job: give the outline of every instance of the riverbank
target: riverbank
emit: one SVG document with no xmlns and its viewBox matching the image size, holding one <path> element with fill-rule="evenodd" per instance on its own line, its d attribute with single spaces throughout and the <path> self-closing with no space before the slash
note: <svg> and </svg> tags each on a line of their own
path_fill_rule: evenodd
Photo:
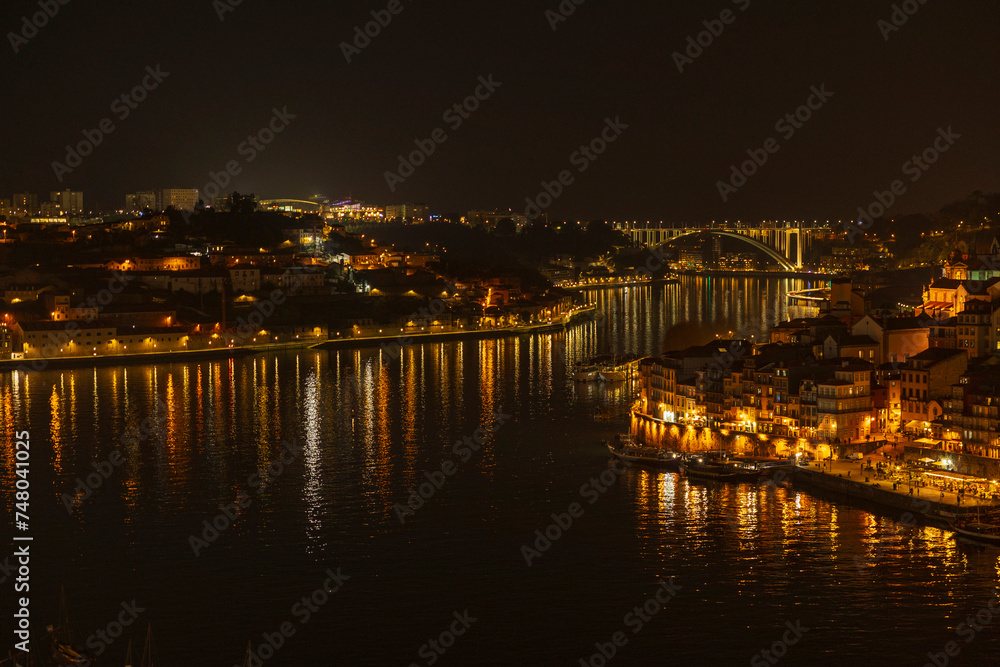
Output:
<svg viewBox="0 0 1000 667">
<path fill-rule="evenodd" d="M 811 443 L 819 460 L 792 467 L 790 480 L 796 485 L 838 501 L 896 514 L 910 512 L 926 523 L 948 528 L 950 519 L 960 515 L 975 515 L 980 509 L 1000 507 L 1000 501 L 987 497 L 994 495 L 995 489 L 984 484 L 984 480 L 932 468 L 914 466 L 915 456 L 906 450 L 914 444 L 904 440 L 857 440 L 837 444 Z M 749 434 L 729 433 L 728 437 L 706 443 L 705 434 L 719 434 L 711 429 L 672 426 L 677 431 L 676 438 L 668 443 L 647 441 L 649 433 L 633 417 L 632 434 L 638 432 L 638 441 L 647 446 L 688 451 L 724 450 L 729 451 L 748 451 L 745 439 Z M 851 460 L 844 457 L 849 453 L 862 454 L 862 460 Z M 698 450 L 690 449 L 692 442 L 700 445 Z M 880 475 L 876 469 L 881 464 L 885 473 Z M 830 460 L 830 454 L 838 456 L 837 460 Z M 973 494 L 976 489 L 985 493 Z"/>
<path fill-rule="evenodd" d="M 873 454 L 862 461 L 827 461 L 811 463 L 808 467 L 795 465 L 792 472 L 792 482 L 808 489 L 821 489 L 851 504 L 869 504 L 884 510 L 908 512 L 933 525 L 948 527 L 949 519 L 962 515 L 974 515 L 982 509 L 997 507 L 998 502 L 938 488 L 931 485 L 911 484 L 906 481 L 897 481 L 895 489 L 891 480 L 876 478 L 874 470 L 867 469 L 867 463 L 893 465 L 891 459 L 898 455 L 893 454 L 888 458 L 881 454 Z"/>
<path fill-rule="evenodd" d="M 132 354 L 83 356 L 40 359 L 17 359 L 0 361 L 0 372 L 19 371 L 26 372 L 68 368 L 119 366 L 145 364 L 154 364 L 231 358 L 275 351 L 298 349 L 337 349 L 378 347 L 389 344 L 403 345 L 483 339 L 562 332 L 571 326 L 597 318 L 596 307 L 585 307 L 577 310 L 563 321 L 537 324 L 528 326 L 431 333 L 335 339 L 322 341 L 308 340 L 190 351 L 175 351 Z"/>
<path fill-rule="evenodd" d="M 392 335 L 360 337 L 333 339 L 312 345 L 312 349 L 335 349 L 377 347 L 391 345 L 401 347 L 415 344 L 449 342 L 461 340 L 475 340 L 550 333 L 559 333 L 576 324 L 597 320 L 597 307 L 586 307 L 578 310 L 563 322 L 550 322 L 533 325 L 488 329 L 426 333 L 404 333 Z"/>
<path fill-rule="evenodd" d="M 156 364 L 191 361 L 233 358 L 265 352 L 292 349 L 303 349 L 312 345 L 314 341 L 296 341 L 294 342 L 189 351 L 178 351 L 132 354 L 49 358 L 50 359 L 21 359 L 0 361 L 0 372 L 20 370 L 27 372 L 66 368 L 120 366 L 157 363 Z"/>
<path fill-rule="evenodd" d="M 662 278 L 650 279 L 619 280 L 594 282 L 564 282 L 556 284 L 556 287 L 570 291 L 577 290 L 589 290 L 618 289 L 626 287 L 636 287 L 649 285 L 666 284 L 678 284 L 680 280 L 675 277 L 671 276 Z"/>
<path fill-rule="evenodd" d="M 678 270 L 678 274 L 687 276 L 720 277 L 753 278 L 796 278 L 808 280 L 830 280 L 835 274 L 804 270 L 800 271 L 744 271 L 704 269 L 702 270 Z"/>
</svg>

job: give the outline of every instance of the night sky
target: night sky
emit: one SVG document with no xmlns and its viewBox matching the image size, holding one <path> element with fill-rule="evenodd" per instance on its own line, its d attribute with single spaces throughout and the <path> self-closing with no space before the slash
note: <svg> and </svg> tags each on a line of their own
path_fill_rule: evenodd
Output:
<svg viewBox="0 0 1000 667">
<path fill-rule="evenodd" d="M 916 13 L 885 39 L 878 23 L 894 13 L 889 0 L 823 2 L 740 0 L 705 2 L 584 2 L 553 31 L 546 10 L 558 11 L 559 0 L 503 2 L 401 1 L 402 10 L 349 64 L 340 46 L 388 2 L 325 2 L 245 0 L 219 19 L 224 0 L 106 3 L 71 0 L 15 54 L 8 32 L 21 32 L 21 17 L 39 11 L 37 0 L 10 0 L 0 16 L 3 120 L 0 198 L 18 191 L 83 190 L 87 207 L 121 207 L 124 194 L 151 187 L 202 187 L 232 159 L 244 170 L 230 186 L 265 197 L 353 196 L 373 204 L 425 202 L 438 212 L 511 207 L 519 211 L 564 169 L 574 178 L 548 210 L 553 217 L 691 221 L 745 219 L 847 217 L 900 177 L 908 186 L 890 213 L 930 212 L 975 190 L 995 191 L 1000 177 L 1000 135 L 995 128 L 1000 77 L 1000 6 L 993 0 L 907 2 Z M 438 127 L 448 136 L 423 165 L 391 193 L 384 174 Z M 716 185 L 770 137 L 781 147 L 726 203 Z M 51 165 L 107 117 L 116 127 L 60 184 Z M 902 173 L 902 165 L 950 126 L 962 137 L 914 183 Z M 238 146 L 284 108 L 297 117 L 248 165 Z M 582 174 L 570 155 L 600 134 L 610 116 L 629 126 Z M 734 20 L 680 73 L 672 56 L 727 9 Z M 442 113 L 474 92 L 481 75 L 502 84 L 454 131 Z M 122 121 L 111 102 L 143 81 L 147 65 L 170 74 Z M 834 93 L 788 140 L 774 125 L 807 101 L 812 85 Z"/>
</svg>

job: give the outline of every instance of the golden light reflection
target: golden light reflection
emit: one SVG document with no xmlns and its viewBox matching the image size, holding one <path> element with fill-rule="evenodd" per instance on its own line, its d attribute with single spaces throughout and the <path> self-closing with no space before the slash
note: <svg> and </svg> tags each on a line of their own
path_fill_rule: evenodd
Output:
<svg viewBox="0 0 1000 667">
<path fill-rule="evenodd" d="M 15 428 L 4 428 L 0 434 L 0 443 L 2 443 L 2 456 L 3 464 L 0 468 L 0 486 L 3 490 L 4 502 L 10 507 L 10 499 L 15 490 L 14 483 L 16 464 L 16 450 Z M 15 420 L 14 398 L 14 390 L 18 381 L 15 373 L 11 386 L 0 385 L 0 423 L 7 424 L 18 424 Z"/>
<path fill-rule="evenodd" d="M 61 476 L 63 473 L 63 448 L 64 444 L 63 433 L 63 424 L 64 418 L 62 404 L 56 384 L 53 384 L 49 399 L 50 417 L 49 432 L 53 450 L 53 469 L 56 474 Z"/>
<path fill-rule="evenodd" d="M 733 557 L 746 561 L 746 567 L 735 583 L 752 595 L 768 572 L 777 569 L 802 572 L 824 568 L 860 582 L 866 575 L 856 559 L 897 570 L 909 568 L 915 562 L 945 566 L 945 578 L 958 580 L 966 569 L 953 567 L 967 557 L 949 531 L 923 525 L 906 526 L 893 519 L 816 498 L 808 493 L 770 485 L 704 483 L 683 478 L 672 472 L 632 469 L 623 480 L 633 485 L 636 529 L 640 550 L 652 569 L 676 557 L 690 558 L 692 552 L 716 553 L 721 547 L 732 551 Z M 989 558 L 990 567 L 1000 576 L 1000 557 Z M 792 576 L 778 582 L 776 592 L 793 582 Z M 852 537 L 844 544 L 844 535 Z"/>
<path fill-rule="evenodd" d="M 272 386 L 269 388 L 273 395 L 271 415 L 268 421 L 270 425 L 270 439 L 277 440 L 281 438 L 283 433 L 282 407 L 282 379 L 278 357 L 274 357 L 273 361 Z"/>
<path fill-rule="evenodd" d="M 92 423 L 100 423 L 100 392 L 96 391 L 96 389 L 99 385 L 97 368 L 95 367 L 92 372 L 90 389 L 93 396 L 93 402 Z"/>
<path fill-rule="evenodd" d="M 401 411 L 403 423 L 403 450 L 406 469 L 412 469 L 416 463 L 417 457 L 422 445 L 418 421 L 418 414 L 423 414 L 425 407 L 423 400 L 422 384 L 420 374 L 423 370 L 423 365 L 418 355 L 423 351 L 412 347 L 405 348 L 401 358 Z"/>
<path fill-rule="evenodd" d="M 323 534 L 323 498 L 322 447 L 323 419 L 321 387 L 318 374 L 313 370 L 306 380 L 303 428 L 305 434 L 304 461 L 305 472 L 304 485 L 304 495 L 306 511 L 306 528 L 310 551 L 322 551 L 325 545 Z"/>
<path fill-rule="evenodd" d="M 74 435 L 78 433 L 78 414 L 77 385 L 76 380 L 77 372 L 69 373 L 68 384 L 69 427 L 70 433 Z M 65 387 L 66 383 L 66 374 L 60 374 L 60 384 Z"/>
<path fill-rule="evenodd" d="M 387 425 L 383 420 L 387 419 L 389 409 L 382 397 L 389 383 L 380 356 L 364 359 L 360 388 L 361 392 L 359 416 L 361 445 L 363 454 L 363 481 L 366 487 L 365 495 L 372 503 L 377 514 L 386 513 L 391 506 L 389 495 L 392 490 L 390 445 L 385 442 Z"/>
<path fill-rule="evenodd" d="M 497 352 L 500 339 L 479 341 L 479 393 L 481 398 L 480 417 L 480 423 L 490 423 L 495 412 L 496 400 L 497 365 Z"/>
<path fill-rule="evenodd" d="M 204 439 L 206 426 L 205 421 L 205 393 L 203 384 L 206 380 L 206 376 L 204 372 L 205 366 L 200 364 L 196 366 L 194 385 L 194 405 L 193 419 L 188 420 L 193 421 L 194 429 L 195 441 L 199 442 Z"/>
<path fill-rule="evenodd" d="M 375 441 L 378 447 L 378 459 L 383 465 L 387 464 L 391 456 L 393 444 L 391 430 L 391 423 L 397 406 L 394 405 L 392 387 L 393 383 L 390 369 L 380 355 L 379 360 L 378 375 L 375 389 L 376 395 L 374 404 L 377 415 L 374 422 L 375 428 Z"/>
<path fill-rule="evenodd" d="M 238 394 L 236 391 L 236 384 L 235 361 L 233 358 L 229 358 L 226 363 L 228 384 L 229 408 L 225 413 L 229 418 L 230 432 L 236 432 L 237 408 L 236 402 Z"/>
<path fill-rule="evenodd" d="M 187 413 L 173 374 L 168 372 L 166 379 L 165 396 L 161 405 L 156 379 L 152 379 L 152 386 L 148 394 L 154 399 L 145 413 L 157 425 L 147 437 L 145 451 L 159 451 L 160 445 L 165 444 L 168 457 L 168 467 L 172 479 L 181 482 L 189 482 L 191 469 L 194 464 L 192 448 L 186 445 L 187 434 L 182 415 Z"/>
</svg>

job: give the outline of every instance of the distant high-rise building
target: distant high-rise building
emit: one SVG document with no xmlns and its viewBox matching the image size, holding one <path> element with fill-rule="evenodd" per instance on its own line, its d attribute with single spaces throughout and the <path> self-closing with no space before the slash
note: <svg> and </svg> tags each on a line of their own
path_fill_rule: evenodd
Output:
<svg viewBox="0 0 1000 667">
<path fill-rule="evenodd" d="M 56 201 L 41 202 L 40 211 L 42 217 L 60 217 L 68 214 L 66 210 L 62 206 L 60 202 Z"/>
<path fill-rule="evenodd" d="M 385 221 L 398 221 L 416 224 L 427 222 L 428 208 L 425 204 L 418 204 L 406 203 L 408 204 L 394 205 L 387 206 L 385 210 Z"/>
<path fill-rule="evenodd" d="M 195 211 L 199 198 L 199 194 L 198 189 L 163 189 L 158 191 L 158 209 L 163 210 L 172 207 L 178 210 L 191 211 Z"/>
<path fill-rule="evenodd" d="M 134 194 L 127 194 L 125 200 L 125 212 L 130 213 L 136 213 L 148 210 L 157 212 L 160 210 L 157 205 L 157 195 L 155 191 L 150 190 L 148 191 L 140 191 Z"/>
<path fill-rule="evenodd" d="M 712 263 L 717 264 L 723 256 L 722 247 L 722 237 L 718 235 L 712 235 Z"/>
<path fill-rule="evenodd" d="M 58 205 L 63 214 L 78 214 L 83 213 L 83 193 L 69 190 L 50 192 L 50 201 Z"/>
<path fill-rule="evenodd" d="M 12 198 L 11 208 L 18 214 L 27 215 L 34 215 L 38 213 L 39 209 L 37 195 L 32 193 L 15 193 Z"/>
</svg>

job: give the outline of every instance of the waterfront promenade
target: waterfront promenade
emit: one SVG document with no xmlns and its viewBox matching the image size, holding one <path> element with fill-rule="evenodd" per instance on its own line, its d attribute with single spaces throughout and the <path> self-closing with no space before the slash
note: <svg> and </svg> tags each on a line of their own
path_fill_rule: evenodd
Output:
<svg viewBox="0 0 1000 667">
<path fill-rule="evenodd" d="M 404 332 L 373 336 L 357 336 L 334 338 L 311 345 L 314 349 L 335 349 L 382 346 L 397 350 L 409 345 L 423 343 L 446 342 L 467 339 L 503 338 L 513 336 L 562 332 L 574 325 L 589 321 L 595 321 L 600 318 L 596 306 L 577 306 L 561 317 L 550 321 L 533 324 L 504 327 L 489 327 L 433 332 Z"/>
<path fill-rule="evenodd" d="M 428 333 L 405 333 L 371 336 L 359 336 L 318 340 L 314 338 L 290 340 L 282 342 L 238 345 L 213 349 L 164 351 L 132 354 L 98 354 L 86 356 L 60 356 L 56 357 L 0 360 L 0 372 L 16 370 L 40 370 L 54 368 L 162 363 L 226 358 L 270 352 L 308 348 L 317 349 L 330 349 L 384 347 L 397 351 L 407 345 L 493 338 L 561 332 L 577 324 L 598 319 L 599 315 L 594 306 L 580 306 L 574 308 L 559 319 L 536 324 L 506 327 L 467 329 Z"/>
<path fill-rule="evenodd" d="M 807 466 L 796 466 L 795 479 L 800 482 L 901 509 L 912 509 L 916 501 L 926 501 L 935 510 L 927 517 L 940 518 L 946 514 L 967 513 L 977 509 L 999 507 L 1000 503 L 992 493 L 970 494 L 973 477 L 931 469 L 919 470 L 920 475 L 909 473 L 915 470 L 900 459 L 906 442 L 886 446 L 858 461 L 843 460 L 810 462 Z M 965 478 L 967 478 L 966 493 L 960 493 Z M 881 464 L 885 473 L 879 474 L 876 468 Z"/>
<path fill-rule="evenodd" d="M 807 468 L 811 471 L 834 477 L 839 476 L 860 484 L 864 484 L 908 498 L 919 498 L 955 507 L 1000 506 L 998 501 L 968 494 L 962 495 L 954 490 L 943 489 L 929 484 L 925 485 L 909 484 L 905 475 L 896 475 L 896 489 L 893 488 L 893 478 L 876 478 L 875 471 L 867 469 L 867 462 L 863 470 L 859 461 L 812 462 Z M 866 457 L 865 462 L 870 459 L 873 465 L 883 460 L 880 456 Z M 913 495 L 909 493 L 913 488 Z"/>
</svg>

